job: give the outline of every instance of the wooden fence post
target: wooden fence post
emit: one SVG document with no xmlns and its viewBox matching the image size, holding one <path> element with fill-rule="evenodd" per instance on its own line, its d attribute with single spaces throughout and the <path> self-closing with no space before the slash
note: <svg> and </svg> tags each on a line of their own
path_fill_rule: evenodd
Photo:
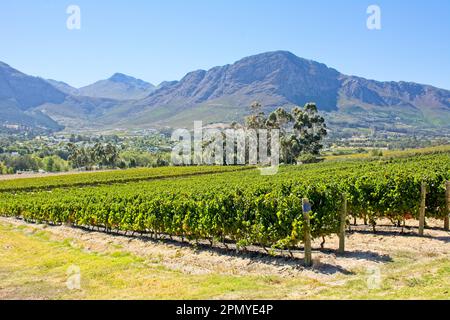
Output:
<svg viewBox="0 0 450 320">
<path fill-rule="evenodd" d="M 426 184 L 423 182 L 422 181 L 421 188 L 421 203 L 420 207 L 419 224 L 419 235 L 422 236 L 424 235 L 425 221 L 426 201 L 426 193 L 427 195 Z"/>
<path fill-rule="evenodd" d="M 446 184 L 446 202 L 447 214 L 444 219 L 444 230 L 449 231 L 450 210 L 450 181 L 447 181 Z"/>
<path fill-rule="evenodd" d="M 311 210 L 311 206 L 308 199 L 307 200 L 306 198 L 302 200 L 302 209 L 305 222 L 304 235 L 304 242 L 305 254 L 304 263 L 306 267 L 311 267 L 312 265 L 312 256 L 311 239 L 310 214 Z"/>
<path fill-rule="evenodd" d="M 345 253 L 345 237 L 346 233 L 345 233 L 347 214 L 347 199 L 345 195 L 343 195 L 343 206 L 341 212 L 340 219 L 340 223 L 339 242 L 339 253 L 341 254 Z"/>
</svg>

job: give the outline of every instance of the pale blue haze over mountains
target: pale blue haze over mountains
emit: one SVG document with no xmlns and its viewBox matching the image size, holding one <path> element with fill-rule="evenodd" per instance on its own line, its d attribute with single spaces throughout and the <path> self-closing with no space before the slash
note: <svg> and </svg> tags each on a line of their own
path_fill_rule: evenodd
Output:
<svg viewBox="0 0 450 320">
<path fill-rule="evenodd" d="M 287 108 L 311 102 L 317 103 L 320 111 L 325 113 L 334 126 L 388 129 L 394 126 L 414 128 L 450 128 L 450 91 L 431 86 L 407 82 L 380 82 L 343 74 L 321 63 L 301 58 L 287 51 L 274 51 L 243 58 L 234 63 L 205 70 L 196 70 L 188 73 L 179 81 L 165 82 L 156 87 L 151 84 L 133 77 L 118 73 L 109 78 L 79 89 L 71 87 L 66 83 L 29 76 L 5 64 L 0 64 L 0 121 L 4 124 L 20 124 L 28 126 L 55 129 L 60 125 L 70 129 L 93 128 L 147 128 L 188 126 L 195 121 L 202 120 L 205 124 L 241 121 L 248 114 L 250 103 L 259 100 L 268 112 L 280 106 Z"/>
</svg>

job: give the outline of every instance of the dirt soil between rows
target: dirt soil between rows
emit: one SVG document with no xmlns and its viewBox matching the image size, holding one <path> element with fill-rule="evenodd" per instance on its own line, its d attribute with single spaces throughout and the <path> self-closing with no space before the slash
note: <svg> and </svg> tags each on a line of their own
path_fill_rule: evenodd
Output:
<svg viewBox="0 0 450 320">
<path fill-rule="evenodd" d="M 412 258 L 417 262 L 450 257 L 450 232 L 443 230 L 443 221 L 429 220 L 424 238 L 417 235 L 418 222 L 410 221 L 402 234 L 401 228 L 392 226 L 389 221 L 380 221 L 375 235 L 371 227 L 360 224 L 351 228 L 347 233 L 345 254 L 339 255 L 337 251 L 339 241 L 337 236 L 328 237 L 322 250 L 320 239 L 313 242 L 313 258 L 314 264 L 312 268 L 303 268 L 303 251 L 292 251 L 293 258 L 286 252 L 275 251 L 275 256 L 265 253 L 261 248 L 249 248 L 249 252 L 237 253 L 235 249 L 218 246 L 211 248 L 205 242 L 197 245 L 170 240 L 154 240 L 147 237 L 134 237 L 122 235 L 113 235 L 100 232 L 66 226 L 53 226 L 29 224 L 21 220 L 0 217 L 0 222 L 10 224 L 17 227 L 25 227 L 24 232 L 32 234 L 38 231 L 44 231 L 55 241 L 69 240 L 72 246 L 80 248 L 88 252 L 109 253 L 120 251 L 127 252 L 143 258 L 152 263 L 159 263 L 167 268 L 189 274 L 268 275 L 287 277 L 306 276 L 320 280 L 330 280 L 338 274 L 350 274 L 356 271 L 391 262 L 397 255 L 405 255 Z"/>
</svg>

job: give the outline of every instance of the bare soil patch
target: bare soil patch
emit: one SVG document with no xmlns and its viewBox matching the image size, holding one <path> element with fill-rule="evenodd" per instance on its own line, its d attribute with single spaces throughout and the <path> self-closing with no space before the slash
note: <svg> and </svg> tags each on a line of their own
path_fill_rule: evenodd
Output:
<svg viewBox="0 0 450 320">
<path fill-rule="evenodd" d="M 351 274 L 369 267 L 388 263 L 399 257 L 418 262 L 450 257 L 450 233 L 442 229 L 443 221 L 429 220 L 424 238 L 417 236 L 417 223 L 413 221 L 409 222 L 403 234 L 400 228 L 391 226 L 388 221 L 380 221 L 376 234 L 372 233 L 372 227 L 363 225 L 351 226 L 352 231 L 347 234 L 345 255 L 337 254 L 338 236 L 328 237 L 323 250 L 320 246 L 321 240 L 315 240 L 313 254 L 314 268 L 306 269 L 302 267 L 303 251 L 293 251 L 293 259 L 285 252 L 275 252 L 275 256 L 268 255 L 259 248 L 248 248 L 250 252 L 239 252 L 219 246 L 210 249 L 204 242 L 197 245 L 168 240 L 153 240 L 147 237 L 134 237 L 122 235 L 114 235 L 65 226 L 54 226 L 27 224 L 21 220 L 0 217 L 0 222 L 10 224 L 17 227 L 25 227 L 25 232 L 45 231 L 52 240 L 62 241 L 69 240 L 72 246 L 88 251 L 103 253 L 119 252 L 127 252 L 143 258 L 148 264 L 156 264 L 188 274 L 216 274 L 290 277 L 305 276 L 333 284 L 334 276 L 342 274 Z"/>
</svg>

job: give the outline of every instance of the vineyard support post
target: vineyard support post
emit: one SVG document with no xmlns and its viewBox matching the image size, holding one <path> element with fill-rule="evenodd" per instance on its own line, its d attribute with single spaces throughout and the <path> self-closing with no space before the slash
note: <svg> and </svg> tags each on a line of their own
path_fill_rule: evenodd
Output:
<svg viewBox="0 0 450 320">
<path fill-rule="evenodd" d="M 345 253 L 345 233 L 347 214 L 347 199 L 345 195 L 343 197 L 343 204 L 340 217 L 340 223 L 339 242 L 339 253 L 341 254 Z"/>
<path fill-rule="evenodd" d="M 307 200 L 306 198 L 302 200 L 302 209 L 305 223 L 304 232 L 304 246 L 305 254 L 304 263 L 306 267 L 311 267 L 312 265 L 312 256 L 311 239 L 310 214 L 311 210 L 311 206 L 308 199 Z"/>
<path fill-rule="evenodd" d="M 422 236 L 424 235 L 425 221 L 426 201 L 426 196 L 427 192 L 426 188 L 426 184 L 423 182 L 421 185 L 421 202 L 420 206 L 419 225 L 419 235 Z"/>
<path fill-rule="evenodd" d="M 446 203 L 447 213 L 444 219 L 444 230 L 449 231 L 450 210 L 450 181 L 447 181 L 446 184 Z"/>
</svg>

